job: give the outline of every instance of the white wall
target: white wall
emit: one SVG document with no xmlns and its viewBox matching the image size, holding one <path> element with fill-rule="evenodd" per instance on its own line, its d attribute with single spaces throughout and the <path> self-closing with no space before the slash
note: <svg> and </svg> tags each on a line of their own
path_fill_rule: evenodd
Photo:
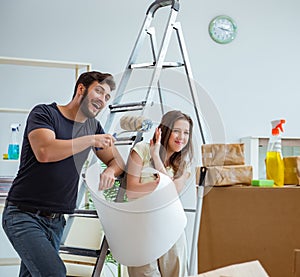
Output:
<svg viewBox="0 0 300 277">
<path fill-rule="evenodd" d="M 300 56 L 298 49 L 300 38 L 297 33 L 300 22 L 298 14 L 300 2 L 296 0 L 278 1 L 264 0 L 243 1 L 233 0 L 222 1 L 218 0 L 202 1 L 184 0 L 181 4 L 181 10 L 178 18 L 182 25 L 195 79 L 209 94 L 218 108 L 226 130 L 226 141 L 231 142 L 248 135 L 267 136 L 270 131 L 270 120 L 281 117 L 287 118 L 285 136 L 299 136 L 297 115 L 298 93 L 300 86 L 298 81 Z M 0 55 L 26 58 L 89 62 L 93 68 L 118 74 L 124 69 L 148 7 L 152 1 L 141 0 L 120 1 L 112 0 L 108 1 L 92 0 L 87 1 L 71 0 L 40 1 L 36 0 L 1 0 L 0 5 Z M 31 108 L 35 103 L 56 101 L 65 104 L 71 97 L 73 90 L 73 74 L 29 68 L 21 69 L 0 65 L 1 99 L 0 106 Z M 220 14 L 226 14 L 234 18 L 238 26 L 238 35 L 235 41 L 227 45 L 219 45 L 212 41 L 208 34 L 208 25 L 211 19 Z M 1 126 L 1 143 L 0 151 L 4 152 L 7 130 Z M 159 21 L 163 17 L 158 14 Z"/>
<path fill-rule="evenodd" d="M 198 11 L 192 16 L 187 12 L 183 13 L 182 21 L 192 30 L 185 35 L 189 42 L 190 53 L 196 78 L 208 91 L 219 108 L 226 129 L 227 139 L 231 141 L 248 135 L 267 136 L 270 132 L 270 120 L 283 117 L 287 120 L 285 136 L 299 136 L 298 119 L 296 112 L 298 108 L 299 93 L 300 85 L 298 80 L 300 56 L 298 49 L 300 37 L 296 35 L 296 30 L 300 25 L 300 19 L 298 15 L 300 2 L 292 0 L 284 1 L 272 1 L 268 0 L 260 1 L 253 1 L 204 1 L 195 1 Z M 238 35 L 235 41 L 228 45 L 219 45 L 210 40 L 207 34 L 207 24 L 211 18 L 219 14 L 227 14 L 234 18 L 238 25 Z M 185 2 L 185 9 L 192 9 L 187 6 L 189 2 Z"/>
</svg>

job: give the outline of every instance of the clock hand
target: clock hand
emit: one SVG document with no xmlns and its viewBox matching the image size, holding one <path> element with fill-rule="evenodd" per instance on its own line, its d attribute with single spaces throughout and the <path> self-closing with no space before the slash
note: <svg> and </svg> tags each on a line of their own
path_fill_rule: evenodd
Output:
<svg viewBox="0 0 300 277">
<path fill-rule="evenodd" d="M 218 28 L 224 31 L 230 32 L 230 29 L 229 28 L 219 27 Z"/>
</svg>

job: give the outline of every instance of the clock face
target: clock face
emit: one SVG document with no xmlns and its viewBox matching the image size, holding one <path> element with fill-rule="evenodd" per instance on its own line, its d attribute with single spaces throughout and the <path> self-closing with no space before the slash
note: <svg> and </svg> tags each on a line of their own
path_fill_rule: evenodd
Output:
<svg viewBox="0 0 300 277">
<path fill-rule="evenodd" d="M 235 39 L 237 32 L 237 26 L 233 19 L 228 16 L 222 15 L 216 17 L 210 22 L 209 27 L 209 33 L 211 37 L 215 42 L 223 44 L 229 43 Z"/>
</svg>

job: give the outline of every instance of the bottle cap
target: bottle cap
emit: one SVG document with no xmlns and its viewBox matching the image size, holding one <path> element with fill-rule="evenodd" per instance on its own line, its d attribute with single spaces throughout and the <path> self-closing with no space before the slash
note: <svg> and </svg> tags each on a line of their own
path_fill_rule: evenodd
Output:
<svg viewBox="0 0 300 277">
<path fill-rule="evenodd" d="M 22 125 L 19 123 L 14 123 L 10 125 L 12 131 L 19 131 L 19 127 Z"/>
<path fill-rule="evenodd" d="M 274 120 L 271 122 L 272 126 L 272 135 L 279 135 L 280 131 L 283 132 L 283 128 L 282 126 L 286 121 L 283 119 L 279 119 L 281 120 Z"/>
</svg>

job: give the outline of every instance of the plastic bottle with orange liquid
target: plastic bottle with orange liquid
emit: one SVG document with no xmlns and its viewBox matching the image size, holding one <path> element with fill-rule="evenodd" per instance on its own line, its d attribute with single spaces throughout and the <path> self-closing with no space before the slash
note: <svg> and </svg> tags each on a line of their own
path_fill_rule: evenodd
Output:
<svg viewBox="0 0 300 277">
<path fill-rule="evenodd" d="M 284 184 L 284 164 L 282 155 L 281 144 L 281 133 L 283 133 L 283 128 L 282 126 L 285 122 L 284 118 L 279 120 L 275 120 L 271 122 L 272 126 L 272 135 L 269 140 L 266 157 L 266 178 L 270 180 L 274 180 L 275 187 L 276 186 L 283 186 Z"/>
</svg>

